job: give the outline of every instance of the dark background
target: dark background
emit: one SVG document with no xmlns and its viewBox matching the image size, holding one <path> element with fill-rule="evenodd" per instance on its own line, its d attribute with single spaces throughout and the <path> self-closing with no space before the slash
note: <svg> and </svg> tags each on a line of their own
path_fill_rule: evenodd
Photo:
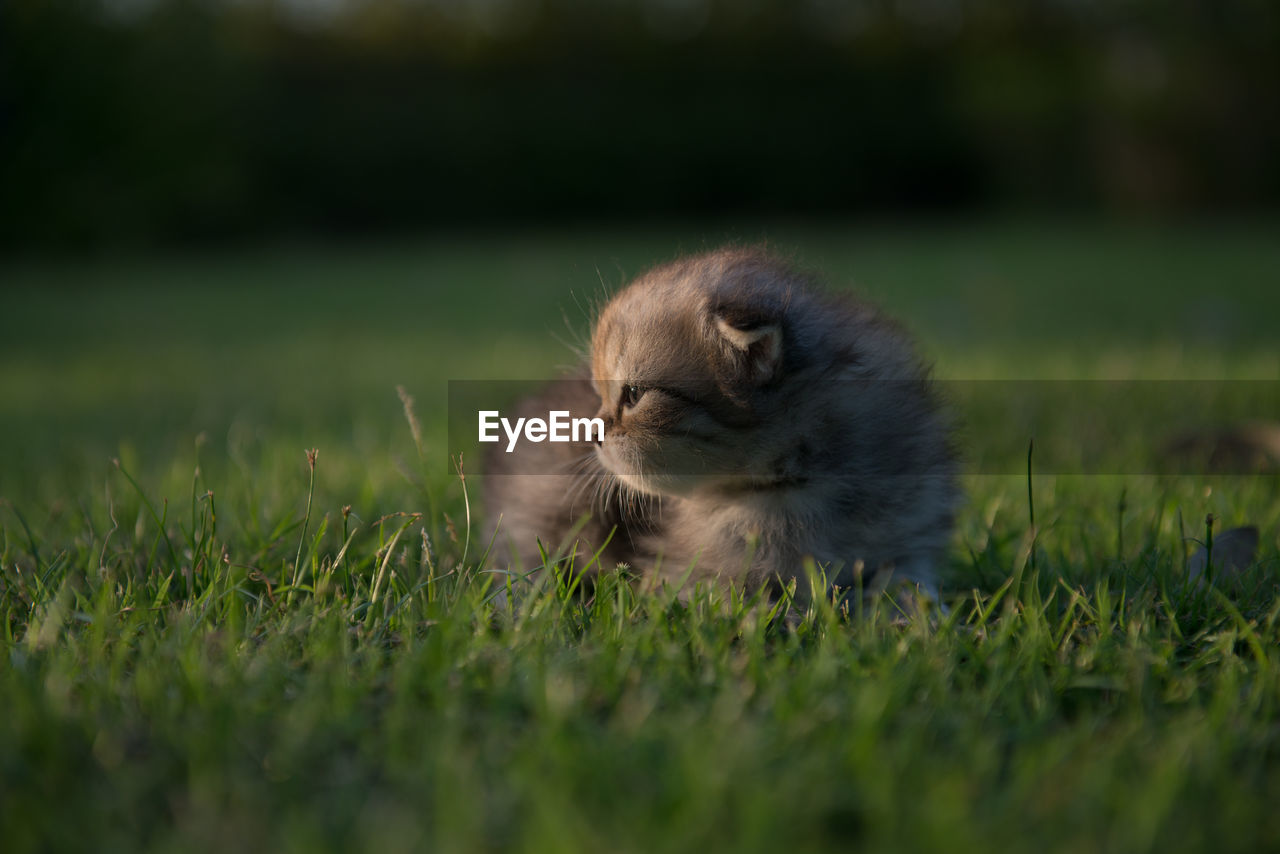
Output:
<svg viewBox="0 0 1280 854">
<path fill-rule="evenodd" d="M 286 2 L 159 0 L 6 0 L 0 4 L 0 251 L 32 252 L 182 245 L 535 223 L 563 224 L 745 214 L 952 216 L 991 211 L 1178 216 L 1271 211 L 1280 197 L 1280 5 L 1270 0 L 806 0 L 596 0 L 293 0 Z"/>
</svg>

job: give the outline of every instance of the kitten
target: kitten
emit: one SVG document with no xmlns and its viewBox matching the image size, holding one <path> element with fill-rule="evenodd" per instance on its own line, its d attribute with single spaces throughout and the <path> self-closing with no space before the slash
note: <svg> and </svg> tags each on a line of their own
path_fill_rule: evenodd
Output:
<svg viewBox="0 0 1280 854">
<path fill-rule="evenodd" d="M 580 567 L 598 550 L 605 568 L 623 562 L 647 578 L 679 584 L 719 578 L 752 590 L 797 579 L 803 595 L 806 560 L 825 568 L 830 583 L 850 587 L 859 573 L 867 591 L 899 578 L 934 588 L 935 569 L 947 548 L 957 496 L 956 465 L 947 425 L 929 385 L 928 374 L 903 331 L 874 308 L 851 298 L 820 293 L 803 275 L 761 250 L 723 249 L 658 267 L 633 282 L 606 304 L 592 331 L 589 368 L 524 403 L 518 416 L 567 409 L 575 416 L 598 416 L 605 424 L 604 440 L 591 444 L 525 444 L 515 454 L 491 453 L 486 472 L 517 477 L 488 477 L 490 511 L 528 569 L 540 564 L 535 537 L 551 550 L 568 547 Z"/>
</svg>

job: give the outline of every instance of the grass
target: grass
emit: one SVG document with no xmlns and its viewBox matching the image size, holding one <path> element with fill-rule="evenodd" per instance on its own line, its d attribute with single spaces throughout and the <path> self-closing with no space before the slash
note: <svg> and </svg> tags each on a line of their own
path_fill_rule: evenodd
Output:
<svg viewBox="0 0 1280 854">
<path fill-rule="evenodd" d="M 771 619 L 765 605 L 707 590 L 684 604 L 606 574 L 591 601 L 575 596 L 569 569 L 523 581 L 518 607 L 504 605 L 484 558 L 480 477 L 461 482 L 448 466 L 443 380 L 547 374 L 566 357 L 554 340 L 561 306 L 702 238 L 676 231 L 646 235 L 541 235 L 465 242 L 10 266 L 0 334 L 0 843 L 6 851 L 45 850 L 848 850 L 1269 850 L 1280 846 L 1280 623 L 1275 534 L 1280 525 L 1280 486 L 1274 477 L 1036 474 L 970 474 L 949 568 L 950 614 L 902 621 L 886 601 L 852 619 L 822 604 L 793 621 Z M 992 225 L 914 230 L 796 226 L 771 236 L 842 281 L 851 274 L 912 324 L 945 377 L 1277 378 L 1272 329 L 1280 254 L 1261 225 L 1174 230 Z M 1222 527 L 1258 523 L 1264 540 L 1257 565 L 1209 585 L 1188 580 L 1184 562 L 1212 512 Z M 1164 417 L 1136 404 L 1113 453 L 1137 456 Z M 967 430 L 970 442 L 1009 428 L 997 411 Z M 396 384 L 412 394 L 419 429 L 406 423 Z"/>
</svg>

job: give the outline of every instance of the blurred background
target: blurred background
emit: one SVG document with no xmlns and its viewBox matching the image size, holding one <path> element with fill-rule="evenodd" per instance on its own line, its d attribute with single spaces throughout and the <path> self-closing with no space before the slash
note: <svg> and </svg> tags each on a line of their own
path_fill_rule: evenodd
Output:
<svg viewBox="0 0 1280 854">
<path fill-rule="evenodd" d="M 168 0 L 3 0 L 0 20 L 0 496 L 63 495 L 106 478 L 110 456 L 161 469 L 177 458 L 187 473 L 200 436 L 206 467 L 238 459 L 247 473 L 273 453 L 300 467 L 302 447 L 319 446 L 339 504 L 355 491 L 394 504 L 395 460 L 414 456 L 396 385 L 415 397 L 435 476 L 448 477 L 443 410 L 447 380 L 552 376 L 574 356 L 561 341 L 582 334 L 590 301 L 654 263 L 724 241 L 763 241 L 900 314 L 944 377 L 1280 377 L 1273 322 L 1280 292 L 1280 5 L 1270 0 Z"/>
<path fill-rule="evenodd" d="M 7 250 L 173 245 L 300 235 L 354 235 L 448 227 L 735 215 L 950 214 L 998 209 L 1157 214 L 1270 210 L 1280 196 L 1280 6 L 1269 0 L 434 0 L 5 0 L 0 11 L 0 241 Z"/>
</svg>

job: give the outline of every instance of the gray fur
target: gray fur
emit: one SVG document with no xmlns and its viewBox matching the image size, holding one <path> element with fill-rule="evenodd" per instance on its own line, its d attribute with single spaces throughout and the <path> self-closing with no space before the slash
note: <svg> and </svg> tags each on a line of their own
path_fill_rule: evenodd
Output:
<svg viewBox="0 0 1280 854">
<path fill-rule="evenodd" d="M 947 424 L 908 336 L 874 307 L 848 297 L 824 294 L 787 265 L 761 250 L 724 249 L 662 265 L 633 282 L 606 304 L 592 332 L 590 369 L 526 402 L 520 414 L 563 408 L 606 420 L 603 446 L 536 444 L 511 455 L 491 454 L 489 469 L 489 508 L 527 568 L 536 565 L 535 536 L 549 546 L 595 552 L 617 528 L 602 557 L 606 566 L 622 561 L 653 580 L 705 579 L 722 579 L 751 589 L 804 577 L 803 563 L 811 557 L 836 585 L 852 585 L 859 570 L 868 589 L 883 585 L 892 575 L 931 586 L 948 543 L 957 499 L 956 466 Z M 644 390 L 629 406 L 628 387 Z"/>
</svg>

